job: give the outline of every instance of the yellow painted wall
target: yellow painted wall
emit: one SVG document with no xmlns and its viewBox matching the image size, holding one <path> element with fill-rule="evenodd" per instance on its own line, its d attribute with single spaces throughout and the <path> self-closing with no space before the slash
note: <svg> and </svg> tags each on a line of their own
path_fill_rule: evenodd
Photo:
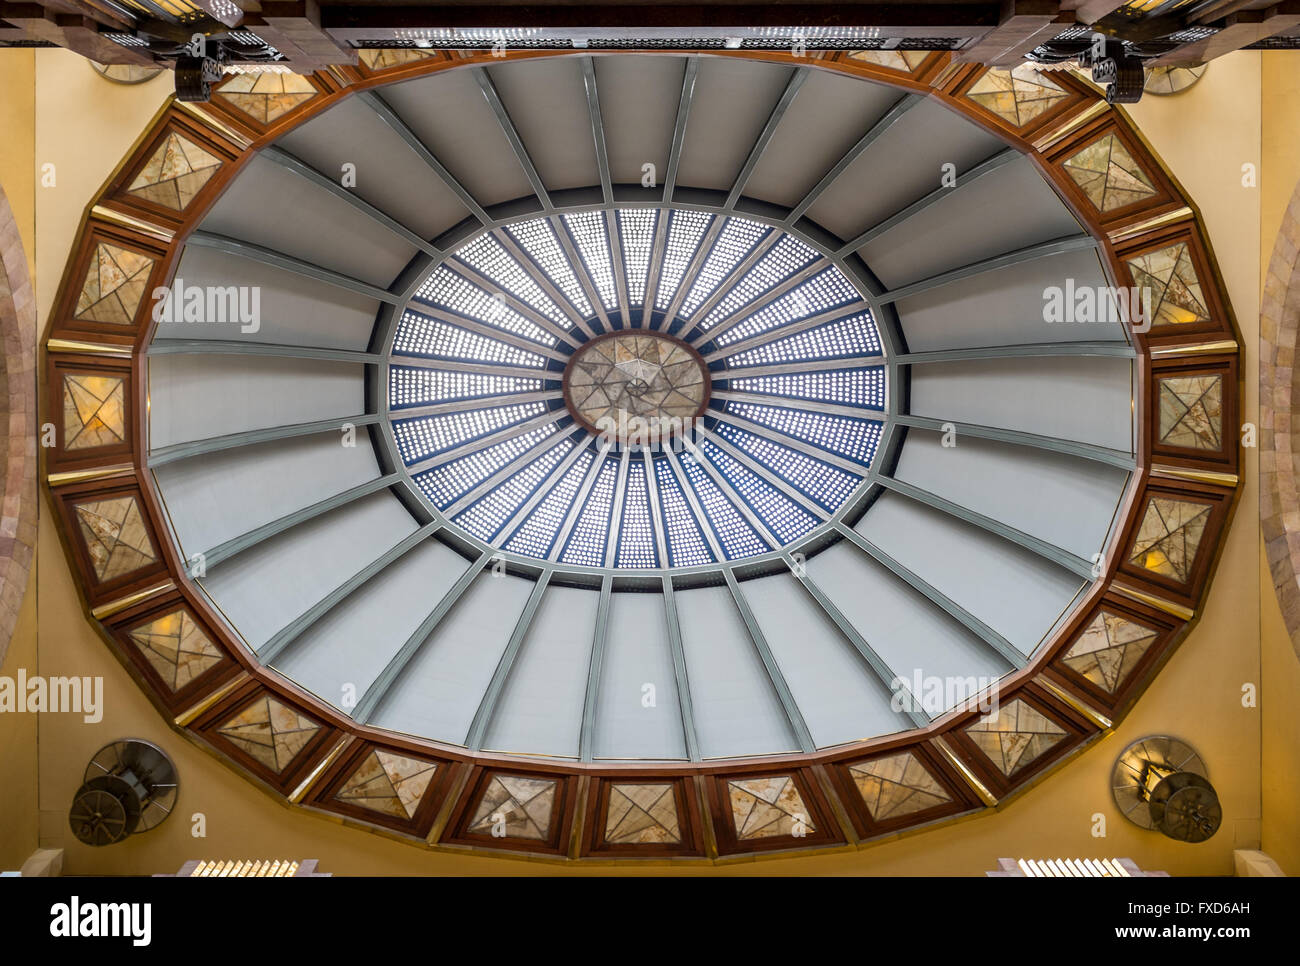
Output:
<svg viewBox="0 0 1300 966">
<path fill-rule="evenodd" d="M 1243 496 L 1202 621 L 1116 733 L 1094 745 L 1036 787 L 991 814 L 844 853 L 739 863 L 728 872 L 779 874 L 981 874 L 1003 856 L 1119 855 L 1177 874 L 1231 874 L 1233 847 L 1257 847 L 1261 837 L 1261 711 L 1241 707 L 1241 684 L 1261 681 L 1257 457 L 1249 452 L 1244 471 Z M 104 676 L 106 709 L 103 722 L 92 726 L 71 715 L 48 715 L 40 722 L 40 842 L 67 848 L 66 871 L 83 874 L 172 872 L 190 858 L 279 857 L 316 858 L 334 874 L 453 874 L 554 873 L 555 864 L 427 851 L 343 826 L 333 820 L 288 810 L 182 736 L 170 730 L 84 619 L 49 513 L 42 520 L 38 552 L 40 673 Z M 1260 191 L 1240 188 L 1240 163 L 1260 158 L 1260 56 L 1246 52 L 1215 62 L 1202 83 L 1177 98 L 1147 100 L 1132 112 L 1205 215 L 1242 328 L 1248 385 L 1247 414 L 1254 415 L 1260 236 Z M 59 191 L 39 196 L 38 289 L 42 309 L 50 303 L 83 207 L 157 108 L 165 92 L 166 79 L 142 89 L 110 88 L 72 55 L 47 49 L 36 53 L 38 108 L 37 157 L 58 163 Z M 1225 809 L 1225 826 L 1209 843 L 1183 846 L 1125 823 L 1111 804 L 1108 779 L 1114 759 L 1129 741 L 1154 733 L 1172 733 L 1192 742 L 1206 757 Z M 105 741 L 126 736 L 144 737 L 163 746 L 179 765 L 182 788 L 177 814 L 161 827 L 113 848 L 95 850 L 77 844 L 67 831 L 66 813 L 86 759 Z M 200 811 L 207 818 L 207 840 L 192 839 L 190 817 Z M 1106 816 L 1107 838 L 1091 836 L 1096 812 Z M 0 781 L 9 782 L 8 765 L 0 765 Z M 619 871 L 663 871 L 663 867 L 639 867 Z"/>
</svg>

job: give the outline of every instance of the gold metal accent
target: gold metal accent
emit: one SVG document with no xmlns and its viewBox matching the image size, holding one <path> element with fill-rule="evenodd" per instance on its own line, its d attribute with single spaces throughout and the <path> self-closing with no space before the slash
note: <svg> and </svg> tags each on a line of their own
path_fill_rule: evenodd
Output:
<svg viewBox="0 0 1300 966">
<path fill-rule="evenodd" d="M 935 89 L 942 90 L 956 74 L 968 65 L 950 62 L 940 73 L 929 82 L 929 86 Z"/>
<path fill-rule="evenodd" d="M 174 582 L 169 578 L 161 583 L 92 609 L 91 614 L 94 619 L 101 620 L 128 608 L 144 600 L 175 588 Z"/>
<path fill-rule="evenodd" d="M 92 218 L 112 222 L 120 226 L 148 235 L 166 243 L 170 244 L 174 237 L 174 232 L 167 229 L 100 205 L 95 205 L 91 211 Z"/>
<path fill-rule="evenodd" d="M 193 706 L 176 717 L 174 721 L 177 726 L 185 727 L 196 718 L 234 690 L 237 686 L 241 686 L 249 680 L 248 671 L 241 671 L 239 675 L 222 687 L 203 698 Z"/>
<path fill-rule="evenodd" d="M 987 806 L 992 807 L 998 805 L 998 800 L 993 794 L 974 774 L 969 767 L 948 745 L 943 736 L 936 736 L 932 743 L 959 772 L 968 785 Z"/>
<path fill-rule="evenodd" d="M 1117 244 L 1148 232 L 1179 222 L 1193 220 L 1194 212 L 1188 207 L 1184 206 L 1178 210 L 1152 218 L 1134 225 L 1118 229 L 1108 234 L 1111 242 Z"/>
<path fill-rule="evenodd" d="M 300 803 L 323 772 L 338 758 L 340 754 L 356 740 L 355 736 L 350 734 L 344 734 L 336 743 L 330 751 L 306 777 L 300 784 L 288 797 L 289 802 L 295 804 Z"/>
<path fill-rule="evenodd" d="M 1087 718 L 1102 731 L 1109 731 L 1113 726 L 1113 722 L 1108 718 L 1085 703 L 1075 695 L 1060 687 L 1045 676 L 1039 676 L 1035 681 L 1083 716 Z"/>
<path fill-rule="evenodd" d="M 209 113 L 199 108 L 195 103 L 178 101 L 173 102 L 177 108 L 193 117 L 214 130 L 236 146 L 239 151 L 245 151 L 252 143 L 251 139 L 228 126 Z"/>
<path fill-rule="evenodd" d="M 130 464 L 116 464 L 84 470 L 48 474 L 47 483 L 52 487 L 57 487 L 84 481 L 130 475 L 134 472 L 134 467 Z"/>
<path fill-rule="evenodd" d="M 437 845 L 447 826 L 455 806 L 465 792 L 471 775 L 475 769 L 463 764 L 459 769 L 442 805 L 426 840 L 427 844 L 432 846 Z"/>
<path fill-rule="evenodd" d="M 1239 349 L 1237 342 L 1230 339 L 1203 343 L 1157 347 L 1151 349 L 1150 354 L 1152 358 L 1163 358 L 1198 355 L 1225 353 L 1236 353 Z"/>
<path fill-rule="evenodd" d="M 1051 146 L 1060 141 L 1076 130 L 1082 127 L 1107 111 L 1110 107 L 1103 99 L 1095 102 L 1087 109 L 1057 127 L 1046 132 L 1038 137 L 1032 144 L 1035 151 L 1043 154 Z"/>
<path fill-rule="evenodd" d="M 108 344 L 51 338 L 46 343 L 47 352 L 59 352 L 82 353 L 111 356 L 117 358 L 129 359 L 133 357 L 133 347 L 129 345 L 115 344 Z"/>
<path fill-rule="evenodd" d="M 1190 621 L 1195 615 L 1195 611 L 1181 605 L 1127 586 L 1116 581 L 1112 583 L 1111 589 L 1129 598 L 1149 605 L 1186 621 Z"/>
<path fill-rule="evenodd" d="M 1240 483 L 1238 475 L 1229 473 L 1167 466 L 1152 466 L 1151 476 L 1163 478 L 1183 479 L 1210 484 L 1234 488 Z"/>
</svg>

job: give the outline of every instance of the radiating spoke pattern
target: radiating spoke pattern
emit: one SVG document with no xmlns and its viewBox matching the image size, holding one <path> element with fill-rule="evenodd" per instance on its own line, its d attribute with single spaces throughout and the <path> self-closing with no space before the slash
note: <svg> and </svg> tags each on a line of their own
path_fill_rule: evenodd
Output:
<svg viewBox="0 0 1300 966">
<path fill-rule="evenodd" d="M 493 547 L 562 567 L 628 570 L 704 567 L 783 550 L 832 519 L 867 478 L 883 435 L 888 388 L 880 336 L 866 299 L 832 259 L 806 241 L 755 219 L 686 209 L 638 207 L 587 211 L 520 221 L 477 234 L 431 267 L 396 324 L 386 386 L 395 446 L 419 491 L 456 526 Z M 621 452 L 639 454 L 620 475 Z"/>
</svg>

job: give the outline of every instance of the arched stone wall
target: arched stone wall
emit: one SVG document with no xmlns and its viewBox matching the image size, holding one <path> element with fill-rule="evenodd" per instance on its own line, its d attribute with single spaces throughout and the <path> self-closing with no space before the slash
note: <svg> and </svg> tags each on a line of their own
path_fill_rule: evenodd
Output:
<svg viewBox="0 0 1300 966">
<path fill-rule="evenodd" d="M 1300 656 L 1300 451 L 1300 422 L 1294 419 L 1293 408 L 1300 395 L 1297 389 L 1296 349 L 1300 323 L 1300 184 L 1285 211 L 1267 270 L 1261 306 L 1260 407 L 1261 522 L 1270 570 L 1293 647 Z"/>
<path fill-rule="evenodd" d="M 0 187 L 0 336 L 3 340 L 4 366 L 0 371 L 0 417 L 5 428 L 4 444 L 0 456 L 0 662 L 4 658 L 28 581 L 36 540 L 36 417 L 35 358 L 36 315 L 34 290 L 17 224 L 4 191 Z"/>
</svg>

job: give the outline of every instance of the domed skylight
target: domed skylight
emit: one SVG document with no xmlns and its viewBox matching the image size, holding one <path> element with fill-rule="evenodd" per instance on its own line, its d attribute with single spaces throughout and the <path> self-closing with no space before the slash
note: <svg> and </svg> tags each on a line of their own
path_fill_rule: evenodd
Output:
<svg viewBox="0 0 1300 966">
<path fill-rule="evenodd" d="M 402 312 L 392 339 L 387 399 L 398 453 L 422 494 L 457 527 L 504 552 L 585 568 L 648 569 L 705 565 L 778 551 L 831 520 L 867 477 L 883 428 L 887 380 L 881 342 L 866 298 L 824 252 L 791 234 L 754 220 L 681 209 L 643 207 L 581 212 L 521 221 L 477 236 L 432 268 Z"/>
</svg>

